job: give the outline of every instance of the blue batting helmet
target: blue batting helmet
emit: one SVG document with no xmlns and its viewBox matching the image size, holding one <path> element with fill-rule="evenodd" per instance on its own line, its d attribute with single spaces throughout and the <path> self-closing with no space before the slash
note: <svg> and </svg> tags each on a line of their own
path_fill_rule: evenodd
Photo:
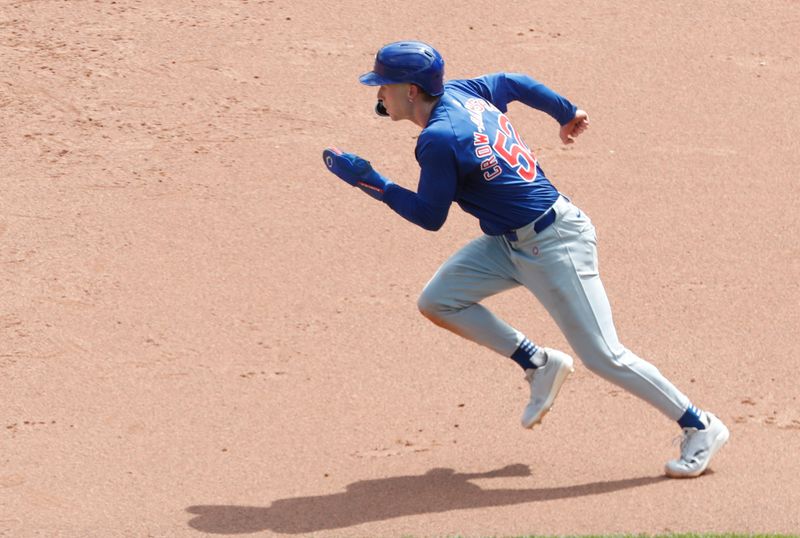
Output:
<svg viewBox="0 0 800 538">
<path fill-rule="evenodd" d="M 377 86 L 400 83 L 412 83 L 420 87 L 427 93 L 433 96 L 443 95 L 444 59 L 431 45 L 417 41 L 401 41 L 386 45 L 380 49 L 376 55 L 373 70 L 362 75 L 358 80 L 363 84 L 371 86 Z"/>
</svg>

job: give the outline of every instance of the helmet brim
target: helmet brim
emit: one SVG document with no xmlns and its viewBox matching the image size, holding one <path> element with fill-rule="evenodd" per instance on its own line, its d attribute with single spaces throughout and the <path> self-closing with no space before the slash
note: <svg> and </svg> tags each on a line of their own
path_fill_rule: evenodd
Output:
<svg viewBox="0 0 800 538">
<path fill-rule="evenodd" d="M 403 83 L 400 81 L 394 80 L 380 75 L 373 71 L 360 75 L 359 82 L 365 85 L 370 86 L 380 86 L 385 85 Z"/>
</svg>

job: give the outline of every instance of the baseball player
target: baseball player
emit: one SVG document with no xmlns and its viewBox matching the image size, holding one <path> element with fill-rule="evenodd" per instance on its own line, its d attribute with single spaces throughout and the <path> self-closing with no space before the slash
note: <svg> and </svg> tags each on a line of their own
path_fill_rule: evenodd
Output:
<svg viewBox="0 0 800 538">
<path fill-rule="evenodd" d="M 333 174 L 385 204 L 411 222 L 433 232 L 443 226 L 453 201 L 478 220 L 483 233 L 449 258 L 427 283 L 418 301 L 420 312 L 436 324 L 512 359 L 523 369 L 531 392 L 520 421 L 526 429 L 538 424 L 550 409 L 564 381 L 573 370 L 573 359 L 562 351 L 540 346 L 480 304 L 482 299 L 521 285 L 529 289 L 548 311 L 587 368 L 647 402 L 684 428 L 679 458 L 666 463 L 665 472 L 670 477 L 694 477 L 703 474 L 713 456 L 728 441 L 729 431 L 718 417 L 697 407 L 653 366 L 623 346 L 617 337 L 607 296 L 598 273 L 595 230 L 591 219 L 550 183 L 539 163 L 505 113 L 510 102 L 518 101 L 552 116 L 559 124 L 561 142 L 570 144 L 590 126 L 587 113 L 536 80 L 522 74 L 496 73 L 473 79 L 444 81 L 444 59 L 431 45 L 416 41 L 400 41 L 383 46 L 376 55 L 373 70 L 359 77 L 362 84 L 378 87 L 376 112 L 393 120 L 408 120 L 422 128 L 414 151 L 421 170 L 416 193 L 390 181 L 359 156 L 330 147 L 322 151 L 325 164 Z"/>
</svg>

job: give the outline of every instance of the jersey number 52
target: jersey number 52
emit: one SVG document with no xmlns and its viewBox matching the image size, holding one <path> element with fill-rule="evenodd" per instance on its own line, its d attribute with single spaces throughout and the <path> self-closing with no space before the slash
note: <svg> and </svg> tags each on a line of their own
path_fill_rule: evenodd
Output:
<svg viewBox="0 0 800 538">
<path fill-rule="evenodd" d="M 536 176 L 536 159 L 528 147 L 517 134 L 507 117 L 503 113 L 499 117 L 499 123 L 495 141 L 492 147 L 495 151 L 510 167 L 514 168 L 520 177 L 527 181 L 533 181 Z"/>
</svg>

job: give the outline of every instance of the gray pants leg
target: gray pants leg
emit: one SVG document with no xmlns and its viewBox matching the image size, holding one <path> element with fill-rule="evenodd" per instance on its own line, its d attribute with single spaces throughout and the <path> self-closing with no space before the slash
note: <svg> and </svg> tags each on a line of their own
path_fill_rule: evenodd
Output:
<svg viewBox="0 0 800 538">
<path fill-rule="evenodd" d="M 540 234 L 536 234 L 531 224 L 517 231 L 518 241 L 511 242 L 500 236 L 482 236 L 465 246 L 444 263 L 426 286 L 418 302 L 420 310 L 435 323 L 506 356 L 510 356 L 522 340 L 523 334 L 498 318 L 479 303 L 482 299 L 522 284 L 532 292 L 552 316 L 579 357 L 590 370 L 651 404 L 672 420 L 678 420 L 690 405 L 689 399 L 665 378 L 654 366 L 635 355 L 620 343 L 613 322 L 610 305 L 598 273 L 595 230 L 587 216 L 563 197 L 556 204 L 557 220 Z"/>
</svg>

